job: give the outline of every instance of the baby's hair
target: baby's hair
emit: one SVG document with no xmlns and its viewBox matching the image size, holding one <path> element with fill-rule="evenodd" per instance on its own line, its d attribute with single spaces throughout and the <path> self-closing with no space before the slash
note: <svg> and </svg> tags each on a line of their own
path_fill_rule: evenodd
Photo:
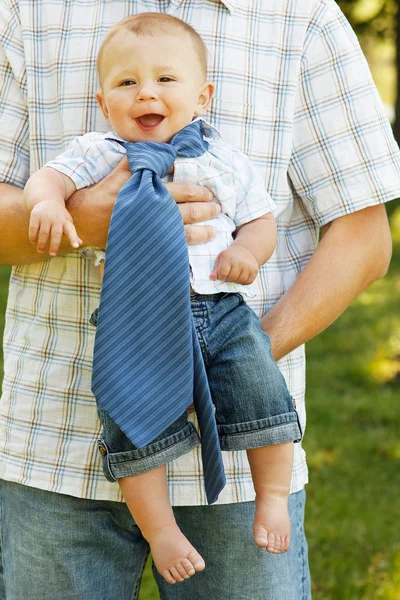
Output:
<svg viewBox="0 0 400 600">
<path fill-rule="evenodd" d="M 207 49 L 203 40 L 193 27 L 180 19 L 164 13 L 150 12 L 146 12 L 129 17 L 119 22 L 110 29 L 102 43 L 97 58 L 97 67 L 100 80 L 101 80 L 100 68 L 102 59 L 107 45 L 114 36 L 120 31 L 129 31 L 136 35 L 148 35 L 152 36 L 158 33 L 172 34 L 174 32 L 186 33 L 190 38 L 193 43 L 195 51 L 198 57 L 202 73 L 205 80 L 207 75 Z"/>
</svg>

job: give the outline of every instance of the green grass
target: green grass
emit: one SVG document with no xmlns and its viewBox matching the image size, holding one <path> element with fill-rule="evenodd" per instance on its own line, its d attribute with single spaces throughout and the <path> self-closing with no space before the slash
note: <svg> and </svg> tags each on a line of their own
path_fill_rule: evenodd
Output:
<svg viewBox="0 0 400 600">
<path fill-rule="evenodd" d="M 311 484 L 308 488 L 307 530 L 315 600 L 392 600 L 400 598 L 400 540 L 398 524 L 400 520 L 400 312 L 400 205 L 391 207 L 391 222 L 394 241 L 394 254 L 389 274 L 363 293 L 337 322 L 308 345 L 308 427 L 305 444 L 309 459 Z"/>
<path fill-rule="evenodd" d="M 307 346 L 308 361 L 307 384 L 308 425 L 305 442 L 310 468 L 306 524 L 310 553 L 314 600 L 395 600 L 400 598 L 400 401 L 400 204 L 392 203 L 390 216 L 394 242 L 394 255 L 388 275 L 362 294 L 338 321 Z M 148 564 L 144 577 L 140 600 L 156 600 L 158 596 Z M 4 307 L 8 272 L 4 267 L 0 269 L 0 305 Z M 3 312 L 3 308 L 0 312 L 0 326 Z"/>
</svg>

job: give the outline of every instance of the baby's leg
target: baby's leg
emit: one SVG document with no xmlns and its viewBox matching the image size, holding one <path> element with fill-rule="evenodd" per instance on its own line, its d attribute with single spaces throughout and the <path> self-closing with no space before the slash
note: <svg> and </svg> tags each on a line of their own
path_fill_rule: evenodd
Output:
<svg viewBox="0 0 400 600">
<path fill-rule="evenodd" d="M 273 553 L 282 553 L 288 551 L 290 540 L 290 521 L 288 511 L 288 500 L 293 464 L 293 442 L 247 450 L 256 496 L 256 511 L 253 530 L 256 544 Z"/>
<path fill-rule="evenodd" d="M 222 450 L 247 450 L 256 493 L 256 512 L 254 529 L 255 543 L 271 552 L 279 553 L 286 551 L 289 545 L 290 527 L 287 507 L 293 460 L 293 441 L 300 440 L 301 436 L 296 410 L 284 378 L 272 356 L 270 338 L 261 330 L 259 319 L 237 294 L 220 297 L 209 310 L 209 322 L 202 332 L 208 351 L 207 371 L 212 395 L 216 410 L 220 440 Z"/>
<path fill-rule="evenodd" d="M 165 579 L 169 583 L 173 584 L 188 578 L 206 567 L 203 559 L 183 534 L 176 523 L 169 499 L 165 465 L 142 474 L 119 479 L 119 484 L 125 500 L 136 523 L 150 546 L 153 560 L 158 571 Z"/>
</svg>

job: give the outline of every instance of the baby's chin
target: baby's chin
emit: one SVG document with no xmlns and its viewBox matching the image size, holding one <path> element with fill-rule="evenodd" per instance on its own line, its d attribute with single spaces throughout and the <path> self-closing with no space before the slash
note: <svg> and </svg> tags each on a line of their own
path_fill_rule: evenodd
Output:
<svg viewBox="0 0 400 600">
<path fill-rule="evenodd" d="M 116 133 L 123 139 L 128 142 L 136 143 L 139 142 L 167 143 L 169 143 L 178 131 L 169 132 L 153 131 L 147 131 L 123 132 L 115 130 Z"/>
</svg>

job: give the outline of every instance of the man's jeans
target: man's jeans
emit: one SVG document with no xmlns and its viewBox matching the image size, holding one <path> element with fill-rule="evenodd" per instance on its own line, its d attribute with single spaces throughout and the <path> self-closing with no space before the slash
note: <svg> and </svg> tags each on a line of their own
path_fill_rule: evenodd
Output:
<svg viewBox="0 0 400 600">
<path fill-rule="evenodd" d="M 137 600 L 142 573 L 148 554 L 148 546 L 123 503 L 79 499 L 0 480 L 1 543 L 3 551 L 4 584 L 0 579 L 0 600 Z M 288 553 L 281 555 L 270 554 L 254 545 L 252 530 L 254 502 L 236 504 L 174 508 L 177 521 L 185 534 L 206 560 L 206 569 L 185 582 L 169 585 L 155 572 L 162 600 L 307 600 L 311 598 L 306 543 L 303 526 L 305 491 L 290 495 L 289 505 L 292 524 L 291 544 Z"/>
</svg>

